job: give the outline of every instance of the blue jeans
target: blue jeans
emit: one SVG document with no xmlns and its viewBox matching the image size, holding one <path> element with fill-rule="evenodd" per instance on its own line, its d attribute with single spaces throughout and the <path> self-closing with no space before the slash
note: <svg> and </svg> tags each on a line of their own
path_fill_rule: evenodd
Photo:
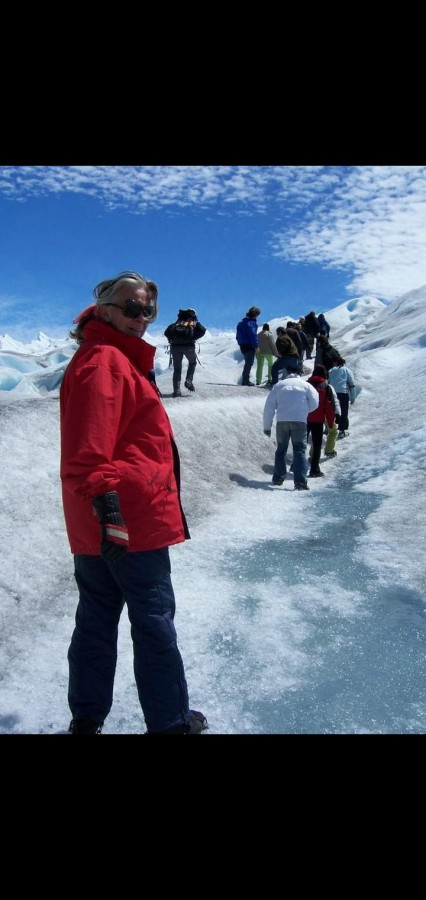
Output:
<svg viewBox="0 0 426 900">
<path fill-rule="evenodd" d="M 75 577 L 79 591 L 79 601 L 76 613 L 76 623 L 68 653 L 69 669 L 68 701 L 73 718 L 90 717 L 100 722 L 105 720 L 112 706 L 117 654 L 118 625 L 125 602 L 131 626 L 134 672 L 139 699 L 148 731 L 162 731 L 189 720 L 189 702 L 183 663 L 177 644 L 177 638 L 173 621 L 175 613 L 175 601 L 170 572 L 169 548 L 159 550 L 128 553 L 116 562 L 107 564 L 100 556 L 75 555 Z"/>
<path fill-rule="evenodd" d="M 294 484 L 307 483 L 307 460 L 306 456 L 307 442 L 307 425 L 305 422 L 289 421 L 278 421 L 276 425 L 276 434 L 277 446 L 275 454 L 275 461 L 273 479 L 284 479 L 286 476 L 286 455 L 290 439 L 291 439 L 293 450 L 293 470 Z"/>
</svg>

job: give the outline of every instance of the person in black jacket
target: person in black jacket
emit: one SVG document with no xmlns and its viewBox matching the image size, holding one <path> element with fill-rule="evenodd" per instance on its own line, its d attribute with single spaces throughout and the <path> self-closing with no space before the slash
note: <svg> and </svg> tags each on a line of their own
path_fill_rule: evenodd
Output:
<svg viewBox="0 0 426 900">
<path fill-rule="evenodd" d="M 195 309 L 190 308 L 185 310 L 179 309 L 176 322 L 169 324 L 164 333 L 170 344 L 170 352 L 173 363 L 173 397 L 182 397 L 181 388 L 182 363 L 184 355 L 188 361 L 188 367 L 184 384 L 188 391 L 194 391 L 193 379 L 197 361 L 195 342 L 205 335 L 206 329 L 198 320 Z"/>
<path fill-rule="evenodd" d="M 328 338 L 324 335 L 319 335 L 317 339 L 317 346 L 315 358 L 315 366 L 320 365 L 324 365 L 328 373 L 334 365 L 338 364 L 338 361 L 341 357 L 340 352 L 330 344 Z"/>
<path fill-rule="evenodd" d="M 315 340 L 320 333 L 320 329 L 315 311 L 311 310 L 305 317 L 303 326 L 303 330 L 307 338 L 309 346 L 309 353 L 306 354 L 306 359 L 311 359 L 313 352 Z"/>
</svg>

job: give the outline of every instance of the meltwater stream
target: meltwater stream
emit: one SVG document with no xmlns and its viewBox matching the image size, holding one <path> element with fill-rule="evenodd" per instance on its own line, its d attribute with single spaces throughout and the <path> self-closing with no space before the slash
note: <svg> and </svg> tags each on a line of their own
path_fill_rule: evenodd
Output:
<svg viewBox="0 0 426 900">
<path fill-rule="evenodd" d="M 223 656 L 223 684 L 233 673 L 240 672 L 238 689 L 243 699 L 243 711 L 251 720 L 251 733 L 288 734 L 385 733 L 426 733 L 426 628 L 424 599 L 416 592 L 394 584 L 383 585 L 358 556 L 357 539 L 365 530 L 367 517 L 379 506 L 380 496 L 353 490 L 349 479 L 342 477 L 336 487 L 332 486 L 314 500 L 323 504 L 325 521 L 295 541 L 268 539 L 239 552 L 230 552 L 226 561 L 226 575 L 235 578 L 234 614 L 237 627 L 229 639 L 217 634 L 211 650 Z M 250 659 L 249 633 L 264 648 Z M 264 611 L 266 584 L 268 596 L 269 612 Z M 267 621 L 274 633 L 273 641 L 269 639 Z M 290 635 L 290 644 L 286 651 L 284 646 Z"/>
</svg>

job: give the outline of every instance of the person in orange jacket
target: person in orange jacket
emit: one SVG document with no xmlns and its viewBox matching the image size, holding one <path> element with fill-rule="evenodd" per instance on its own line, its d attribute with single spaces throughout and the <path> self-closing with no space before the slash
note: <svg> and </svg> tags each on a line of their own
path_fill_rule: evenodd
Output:
<svg viewBox="0 0 426 900">
<path fill-rule="evenodd" d="M 172 428 L 152 377 L 155 348 L 142 339 L 149 324 L 156 319 L 158 308 L 158 286 L 137 272 L 126 271 L 97 285 L 93 291 L 95 302 L 76 318 L 77 327 L 71 334 L 79 345 L 66 370 L 60 391 L 61 465 L 63 508 L 79 594 L 75 625 L 68 653 L 69 669 L 68 700 L 72 715 L 69 734 L 99 734 L 112 705 L 117 653 L 118 626 L 123 606 L 127 605 L 133 643 L 135 680 L 148 734 L 195 734 L 208 727 L 204 714 L 190 709 L 184 667 L 174 626 L 175 601 L 170 572 L 169 547 L 190 537 L 180 498 L 179 459 Z"/>
</svg>

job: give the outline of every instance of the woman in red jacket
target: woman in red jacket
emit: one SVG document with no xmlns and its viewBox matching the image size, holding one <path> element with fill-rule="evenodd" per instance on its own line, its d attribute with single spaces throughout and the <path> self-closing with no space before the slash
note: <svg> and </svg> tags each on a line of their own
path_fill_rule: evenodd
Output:
<svg viewBox="0 0 426 900">
<path fill-rule="evenodd" d="M 321 454 L 324 422 L 326 421 L 330 428 L 334 425 L 335 413 L 334 406 L 329 391 L 327 379 L 327 369 L 322 365 L 318 365 L 314 367 L 312 376 L 306 380 L 317 389 L 319 396 L 319 404 L 316 410 L 308 415 L 307 424 L 307 430 L 312 436 L 312 453 L 310 461 L 310 470 L 309 477 L 313 478 L 318 477 L 323 477 L 324 473 L 320 470 L 319 463 Z"/>
<path fill-rule="evenodd" d="M 127 604 L 133 642 L 135 679 L 148 734 L 195 734 L 208 726 L 203 714 L 190 709 L 186 680 L 174 626 L 175 600 L 170 574 L 169 547 L 190 537 L 180 500 L 179 458 L 172 429 L 153 379 L 154 347 L 142 340 L 147 327 L 157 316 L 158 285 L 135 272 L 124 272 L 97 285 L 93 292 L 96 302 L 76 317 L 77 327 L 72 334 L 80 345 L 67 368 L 60 390 L 61 438 L 61 474 L 64 516 L 75 565 L 75 576 L 79 592 L 76 623 L 68 653 L 69 669 L 68 699 L 72 715 L 69 734 L 100 733 L 111 707 L 117 655 L 118 625 L 123 606 Z"/>
</svg>

